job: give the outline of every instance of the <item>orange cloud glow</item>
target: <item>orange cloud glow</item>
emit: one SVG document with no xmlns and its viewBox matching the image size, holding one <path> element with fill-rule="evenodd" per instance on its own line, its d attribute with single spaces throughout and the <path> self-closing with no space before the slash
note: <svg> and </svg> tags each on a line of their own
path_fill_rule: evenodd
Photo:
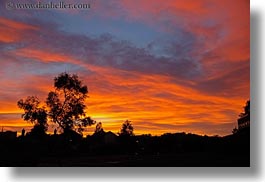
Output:
<svg viewBox="0 0 265 182">
<path fill-rule="evenodd" d="M 8 19 L 0 17 L 0 41 L 7 43 L 19 41 L 19 40 L 23 39 L 23 31 L 31 30 L 35 30 L 38 28 L 33 26 L 18 22 Z"/>
<path fill-rule="evenodd" d="M 221 134 L 228 133 L 235 124 L 238 112 L 244 103 L 246 101 L 240 97 L 234 97 L 232 103 L 230 97 L 223 97 L 207 94 L 183 85 L 172 82 L 172 78 L 168 76 L 144 74 L 139 72 L 127 71 L 117 69 L 109 67 L 100 67 L 83 63 L 84 67 L 95 72 L 95 76 L 80 76 L 84 82 L 89 88 L 89 98 L 86 103 L 88 108 L 86 113 L 99 122 L 100 121 L 103 123 L 105 130 L 110 130 L 118 132 L 123 121 L 127 119 L 132 120 L 137 134 L 144 133 L 161 134 L 165 132 L 195 132 L 199 134 L 215 134 L 219 127 L 219 124 L 229 124 L 228 130 L 223 130 Z M 25 56 L 46 62 L 51 61 L 63 61 L 68 60 L 73 63 L 81 62 L 66 56 L 54 53 L 49 53 L 39 50 L 27 50 L 30 54 L 26 54 L 26 50 L 22 50 L 13 53 L 21 56 Z M 43 80 L 41 77 L 27 77 L 33 85 L 37 86 L 39 95 L 35 93 L 44 100 L 51 89 L 52 91 L 52 76 L 48 82 L 48 79 Z M 7 102 L 1 105 L 1 113 L 13 113 L 18 111 L 15 99 L 13 103 Z M 189 126 L 197 123 L 211 123 L 211 127 L 205 132 L 205 128 L 197 129 L 192 128 Z M 20 119 L 16 119 L 14 125 L 23 126 L 25 122 Z M 93 128 L 89 128 L 86 132 L 93 132 Z M 160 125 L 166 126 L 162 129 L 158 126 Z M 111 88 L 105 87 L 111 84 Z M 27 88 L 29 85 L 25 85 Z"/>
</svg>

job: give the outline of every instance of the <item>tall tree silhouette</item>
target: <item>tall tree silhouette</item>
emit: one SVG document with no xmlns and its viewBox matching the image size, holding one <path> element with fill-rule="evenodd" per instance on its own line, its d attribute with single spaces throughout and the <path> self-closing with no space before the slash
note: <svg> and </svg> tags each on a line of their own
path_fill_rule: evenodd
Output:
<svg viewBox="0 0 265 182">
<path fill-rule="evenodd" d="M 72 131 L 77 128 L 77 131 L 81 134 L 85 127 L 91 125 L 96 122 L 90 118 L 86 116 L 85 111 L 86 107 L 85 100 L 88 96 L 88 90 L 87 86 L 82 84 L 77 75 L 71 75 L 67 73 L 62 73 L 57 77 L 55 77 L 54 82 L 54 86 L 55 90 L 48 93 L 48 97 L 46 101 L 47 107 L 48 105 L 49 110 L 48 114 L 52 122 L 57 123 L 65 133 Z"/>
<path fill-rule="evenodd" d="M 47 112 L 45 108 L 43 107 L 39 107 L 40 103 L 39 99 L 35 96 L 30 96 L 26 98 L 25 101 L 23 99 L 19 100 L 17 104 L 19 108 L 23 109 L 25 113 L 23 115 L 22 113 L 22 118 L 27 121 L 28 121 L 35 125 L 31 131 L 32 134 L 37 135 L 44 135 L 47 130 L 48 126 L 47 121 Z"/>
<path fill-rule="evenodd" d="M 133 136 L 134 135 L 133 131 L 134 129 L 132 125 L 131 121 L 127 120 L 122 124 L 122 127 L 120 133 L 121 136 Z"/>
</svg>

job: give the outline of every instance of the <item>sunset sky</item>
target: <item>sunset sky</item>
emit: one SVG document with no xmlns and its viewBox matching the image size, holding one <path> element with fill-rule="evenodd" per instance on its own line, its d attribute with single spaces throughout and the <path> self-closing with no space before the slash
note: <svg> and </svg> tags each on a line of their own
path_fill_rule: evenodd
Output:
<svg viewBox="0 0 265 182">
<path fill-rule="evenodd" d="M 119 131 L 123 121 L 128 120 L 132 121 L 136 134 L 149 133 L 153 135 L 159 135 L 168 132 L 182 132 L 221 136 L 229 134 L 237 124 L 237 118 L 250 94 L 250 12 L 248 0 L 151 0 L 90 0 L 68 1 L 63 2 L 89 3 L 91 7 L 86 10 L 61 9 L 7 10 L 5 1 L 0 1 L 0 127 L 6 130 L 21 131 L 23 126 L 28 132 L 33 126 L 21 119 L 22 110 L 17 107 L 17 100 L 33 95 L 39 97 L 42 102 L 46 100 L 48 92 L 53 90 L 53 78 L 63 71 L 78 75 L 89 88 L 89 97 L 86 102 L 87 108 L 87 114 L 98 122 L 102 122 L 105 131 L 112 130 L 115 134 Z M 86 129 L 88 133 L 94 131 L 95 125 Z M 49 131 L 53 131 L 55 126 L 50 126 Z M 38 2 L 21 0 L 16 2 Z"/>
</svg>

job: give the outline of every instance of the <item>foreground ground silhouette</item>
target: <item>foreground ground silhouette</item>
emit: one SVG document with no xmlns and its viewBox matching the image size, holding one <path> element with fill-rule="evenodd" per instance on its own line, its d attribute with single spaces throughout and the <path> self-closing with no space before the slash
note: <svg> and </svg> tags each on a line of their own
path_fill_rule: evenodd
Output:
<svg viewBox="0 0 265 182">
<path fill-rule="evenodd" d="M 250 166 L 250 134 L 249 127 L 232 135 L 222 137 L 214 136 L 216 137 L 201 136 L 193 134 L 178 133 L 172 134 L 165 134 L 161 136 L 142 135 L 140 136 L 117 136 L 111 132 L 105 132 L 83 138 L 75 132 L 67 136 L 63 134 L 59 135 L 44 135 L 37 138 L 29 135 L 12 139 L 5 139 L 1 136 L 0 144 L 1 148 L 0 153 L 0 166 L 78 166 L 82 167 L 89 166 L 137 166 L 141 167 L 166 166 L 186 167 L 190 166 L 221 167 L 231 166 L 240 167 L 245 167 Z"/>
</svg>

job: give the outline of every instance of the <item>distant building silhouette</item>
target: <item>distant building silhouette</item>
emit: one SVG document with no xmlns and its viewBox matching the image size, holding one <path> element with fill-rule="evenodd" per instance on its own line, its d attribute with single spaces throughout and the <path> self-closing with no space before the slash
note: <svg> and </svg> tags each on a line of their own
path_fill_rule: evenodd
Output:
<svg viewBox="0 0 265 182">
<path fill-rule="evenodd" d="M 108 132 L 106 132 L 104 136 L 104 143 L 108 145 L 117 144 L 117 137 L 119 137 L 110 131 Z"/>
<path fill-rule="evenodd" d="M 249 128 L 250 126 L 250 116 L 251 115 L 247 114 L 238 119 L 238 129 L 240 130 L 245 128 Z"/>
<path fill-rule="evenodd" d="M 250 128 L 250 101 L 249 99 L 246 103 L 246 105 L 244 107 L 244 112 L 239 115 L 241 117 L 238 120 L 238 130 L 241 130 L 245 128 Z"/>
<path fill-rule="evenodd" d="M 0 133 L 0 139 L 3 140 L 15 140 L 17 136 L 17 132 L 11 131 L 4 131 L 6 132 L 2 131 Z"/>
</svg>

